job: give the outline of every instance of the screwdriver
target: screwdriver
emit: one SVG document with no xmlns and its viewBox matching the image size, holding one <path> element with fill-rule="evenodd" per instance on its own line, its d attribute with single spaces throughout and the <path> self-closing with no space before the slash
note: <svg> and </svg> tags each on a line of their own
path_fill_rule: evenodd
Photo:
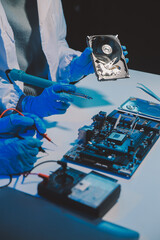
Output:
<svg viewBox="0 0 160 240">
<path fill-rule="evenodd" d="M 75 96 L 87 99 L 93 99 L 93 98 L 85 94 L 78 92 L 67 92 L 66 90 L 66 93 L 71 95 L 75 95 Z M 65 92 L 65 91 L 61 91 L 64 92 Z"/>
</svg>

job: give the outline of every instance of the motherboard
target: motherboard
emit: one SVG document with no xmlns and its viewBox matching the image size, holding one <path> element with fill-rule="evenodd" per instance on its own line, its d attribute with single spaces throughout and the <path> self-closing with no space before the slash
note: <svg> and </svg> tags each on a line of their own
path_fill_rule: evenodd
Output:
<svg viewBox="0 0 160 240">
<path fill-rule="evenodd" d="M 108 116 L 106 112 L 100 111 L 97 115 L 93 116 L 91 125 L 80 128 L 78 134 L 78 138 L 75 144 L 64 156 L 64 161 L 70 162 L 91 168 L 123 177 L 130 178 L 139 166 L 160 135 L 160 122 L 157 120 L 151 119 L 132 113 L 124 112 L 119 110 L 115 110 L 109 114 Z"/>
</svg>

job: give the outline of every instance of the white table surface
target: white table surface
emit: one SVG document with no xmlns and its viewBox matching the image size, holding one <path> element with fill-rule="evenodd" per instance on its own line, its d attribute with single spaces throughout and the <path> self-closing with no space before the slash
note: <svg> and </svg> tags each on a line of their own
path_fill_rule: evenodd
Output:
<svg viewBox="0 0 160 240">
<path fill-rule="evenodd" d="M 158 75 L 141 72 L 139 71 L 129 70 L 130 78 L 122 79 L 115 81 L 108 81 L 98 82 L 94 74 L 91 75 L 80 81 L 77 85 L 78 88 L 85 93 L 93 97 L 93 100 L 87 100 L 76 97 L 74 97 L 74 103 L 72 103 L 66 114 L 49 117 L 45 119 L 46 125 L 48 128 L 47 133 L 57 145 L 56 147 L 44 139 L 44 146 L 53 150 L 48 152 L 48 155 L 38 160 L 38 163 L 47 160 L 60 160 L 67 151 L 72 147 L 72 143 L 78 138 L 78 129 L 85 125 L 90 125 L 92 122 L 91 118 L 100 111 L 104 111 L 108 113 L 116 109 L 125 101 L 130 97 L 137 97 L 155 102 L 158 102 L 137 88 L 136 85 L 138 82 L 144 84 L 154 91 L 156 94 L 160 96 L 160 76 Z M 140 240 L 160 240 L 160 166 L 160 140 L 158 140 L 141 164 L 130 180 L 125 179 L 107 174 L 105 174 L 118 180 L 121 185 L 121 192 L 117 203 L 112 208 L 103 218 L 105 220 L 134 230 L 140 233 Z M 23 183 L 22 177 L 13 180 L 11 186 L 22 191 L 35 195 L 37 192 L 37 184 L 42 180 L 36 176 L 28 176 Z M 42 172 L 47 174 L 59 167 L 56 163 L 47 163 L 34 170 L 34 172 Z M 86 172 L 90 172 L 90 169 L 81 167 L 71 164 L 68 165 Z M 42 153 L 38 156 L 45 156 Z"/>
</svg>

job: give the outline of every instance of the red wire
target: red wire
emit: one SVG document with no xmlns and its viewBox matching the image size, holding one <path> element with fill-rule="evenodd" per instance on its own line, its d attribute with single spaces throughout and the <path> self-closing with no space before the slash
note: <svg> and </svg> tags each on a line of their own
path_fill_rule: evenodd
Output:
<svg viewBox="0 0 160 240">
<path fill-rule="evenodd" d="M 4 114 L 8 111 L 12 110 L 17 112 L 18 113 L 22 116 L 23 116 L 25 115 L 21 113 L 21 112 L 14 108 L 11 108 L 4 110 L 0 116 L 0 118 L 2 118 Z M 48 141 L 53 143 L 53 142 L 48 136 L 46 133 L 43 134 L 39 132 L 40 135 L 44 137 L 43 138 L 47 139 Z M 36 130 L 38 131 L 37 128 Z"/>
<path fill-rule="evenodd" d="M 27 173 L 27 177 L 29 175 L 35 175 L 45 180 L 48 180 L 49 179 L 49 175 L 48 175 L 41 173 Z M 25 174 L 21 174 L 24 175 L 25 177 Z"/>
<path fill-rule="evenodd" d="M 39 177 L 44 179 L 45 181 L 49 179 L 49 176 L 45 174 L 39 173 L 28 173 L 28 175 L 35 175 L 39 176 Z M 25 115 L 21 113 L 21 112 L 14 108 L 11 108 L 4 110 L 0 116 L 0 118 L 2 118 L 4 114 L 8 111 L 12 110 L 17 112 L 18 113 L 22 116 L 23 116 Z M 51 141 L 51 139 L 46 135 L 48 134 L 43 134 L 39 133 L 49 141 Z"/>
<path fill-rule="evenodd" d="M 12 110 L 17 112 L 22 116 L 24 116 L 21 112 L 14 108 L 10 108 L 5 110 L 4 110 L 0 116 L 0 118 L 2 118 L 4 114 L 8 111 Z"/>
</svg>

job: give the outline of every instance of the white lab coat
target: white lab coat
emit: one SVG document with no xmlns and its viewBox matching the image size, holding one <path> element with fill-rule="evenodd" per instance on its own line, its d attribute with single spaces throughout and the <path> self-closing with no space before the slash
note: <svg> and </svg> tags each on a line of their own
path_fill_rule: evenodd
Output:
<svg viewBox="0 0 160 240">
<path fill-rule="evenodd" d="M 68 45 L 65 39 L 66 35 L 66 25 L 61 4 L 61 0 L 37 0 L 38 11 L 39 17 L 40 33 L 42 46 L 42 50 L 43 50 L 49 65 L 50 74 L 52 81 L 57 81 L 61 73 L 61 69 L 64 69 L 70 62 L 75 55 L 80 55 L 80 52 L 74 50 L 68 47 Z M 16 84 L 13 85 L 9 83 L 4 73 L 8 69 L 12 69 L 14 68 L 19 69 L 19 65 L 17 59 L 14 36 L 13 32 L 8 22 L 5 12 L 0 1 L 0 110 L 2 111 L 11 107 L 15 108 L 20 97 L 23 93 L 23 83 L 17 81 Z"/>
</svg>

